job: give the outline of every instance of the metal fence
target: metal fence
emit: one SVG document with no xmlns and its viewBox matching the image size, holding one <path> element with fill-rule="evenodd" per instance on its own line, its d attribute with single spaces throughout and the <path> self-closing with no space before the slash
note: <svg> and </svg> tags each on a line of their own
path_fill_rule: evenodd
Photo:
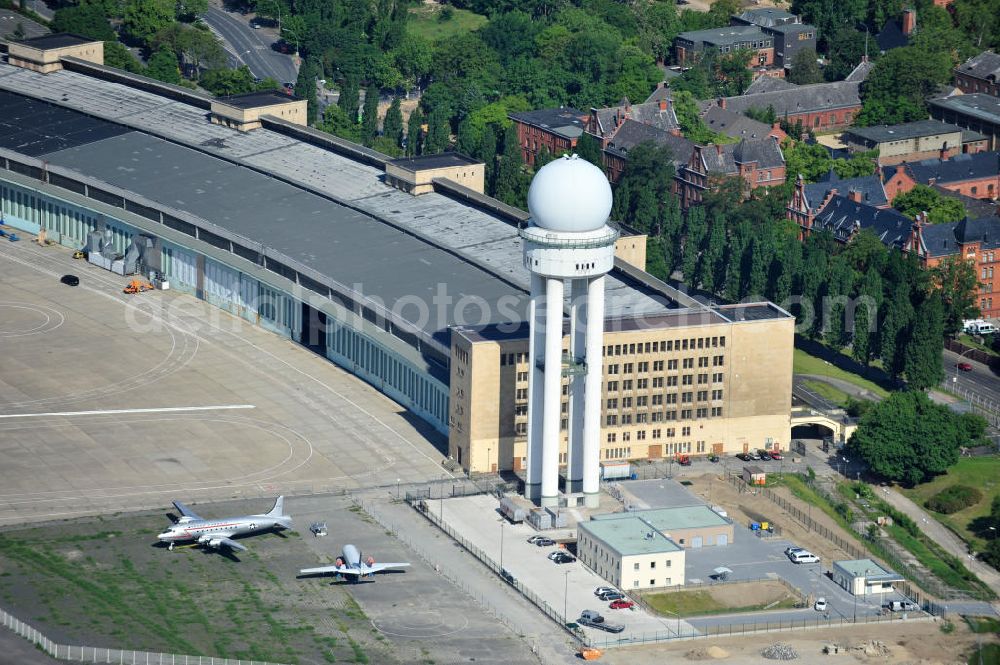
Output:
<svg viewBox="0 0 1000 665">
<path fill-rule="evenodd" d="M 54 642 L 31 625 L 0 609 L 0 623 L 6 628 L 36 645 L 42 651 L 55 658 L 87 663 L 98 663 L 124 665 L 280 665 L 268 662 L 153 652 L 60 644 Z"/>
</svg>

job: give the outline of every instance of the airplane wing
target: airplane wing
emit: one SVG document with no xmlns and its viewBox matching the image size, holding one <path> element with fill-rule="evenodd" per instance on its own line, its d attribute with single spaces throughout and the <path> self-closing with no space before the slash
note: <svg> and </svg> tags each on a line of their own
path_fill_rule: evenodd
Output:
<svg viewBox="0 0 1000 665">
<path fill-rule="evenodd" d="M 237 550 L 242 551 L 247 551 L 246 547 L 234 540 L 228 537 L 223 537 L 219 539 L 219 544 L 228 548 Z"/>
<path fill-rule="evenodd" d="M 362 573 L 362 571 L 342 566 L 333 565 L 331 566 L 327 566 L 305 569 L 300 569 L 299 575 L 318 574 L 331 574 L 354 575 L 358 575 Z"/>
<path fill-rule="evenodd" d="M 410 566 L 410 563 L 376 563 L 367 567 L 365 572 L 372 573 L 380 572 L 387 569 L 406 567 Z"/>
<path fill-rule="evenodd" d="M 184 504 L 179 501 L 172 501 L 174 506 L 181 514 L 182 518 L 188 518 L 184 521 L 198 520 L 202 520 L 202 518 L 184 505 Z"/>
</svg>

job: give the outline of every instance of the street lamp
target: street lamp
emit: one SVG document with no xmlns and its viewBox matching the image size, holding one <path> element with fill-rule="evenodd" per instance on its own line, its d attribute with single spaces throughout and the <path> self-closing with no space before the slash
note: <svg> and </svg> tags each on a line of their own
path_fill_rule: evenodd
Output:
<svg viewBox="0 0 1000 665">
<path fill-rule="evenodd" d="M 399 500 L 401 495 L 400 494 L 400 487 L 401 479 L 397 477 L 397 500 Z"/>
<path fill-rule="evenodd" d="M 439 520 L 443 525 L 443 499 L 444 481 L 447 474 L 441 474 L 441 484 L 439 490 Z"/>
<path fill-rule="evenodd" d="M 566 570 L 564 580 L 564 624 L 568 623 L 568 577 L 571 571 L 572 570 Z"/>
<path fill-rule="evenodd" d="M 501 517 L 500 526 L 500 555 L 499 559 L 501 571 L 503 568 L 503 561 L 504 539 L 504 532 L 505 520 Z"/>
</svg>

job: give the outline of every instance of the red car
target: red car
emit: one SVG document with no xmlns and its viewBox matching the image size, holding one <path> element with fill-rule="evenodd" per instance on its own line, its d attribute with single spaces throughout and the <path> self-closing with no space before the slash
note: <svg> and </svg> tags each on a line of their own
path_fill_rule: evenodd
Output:
<svg viewBox="0 0 1000 665">
<path fill-rule="evenodd" d="M 970 363 L 966 362 L 961 362 L 956 364 L 956 367 L 960 370 L 966 372 L 972 371 L 973 367 Z"/>
<path fill-rule="evenodd" d="M 773 460 L 781 460 L 783 459 L 783 455 L 776 451 L 769 451 L 769 454 Z"/>
<path fill-rule="evenodd" d="M 622 599 L 617 600 L 613 601 L 609 604 L 610 609 L 630 609 L 634 606 L 634 602 L 630 600 Z"/>
</svg>

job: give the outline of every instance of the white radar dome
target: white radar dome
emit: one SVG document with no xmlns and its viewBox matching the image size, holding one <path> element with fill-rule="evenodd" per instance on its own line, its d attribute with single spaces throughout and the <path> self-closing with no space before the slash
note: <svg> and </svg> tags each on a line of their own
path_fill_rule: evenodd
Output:
<svg viewBox="0 0 1000 665">
<path fill-rule="evenodd" d="M 573 155 L 554 160 L 540 169 L 531 182 L 527 199 L 529 211 L 535 225 L 548 230 L 560 232 L 586 232 L 598 230 L 607 222 L 612 206 L 612 193 L 610 185 L 604 173 L 590 162 Z"/>
</svg>

